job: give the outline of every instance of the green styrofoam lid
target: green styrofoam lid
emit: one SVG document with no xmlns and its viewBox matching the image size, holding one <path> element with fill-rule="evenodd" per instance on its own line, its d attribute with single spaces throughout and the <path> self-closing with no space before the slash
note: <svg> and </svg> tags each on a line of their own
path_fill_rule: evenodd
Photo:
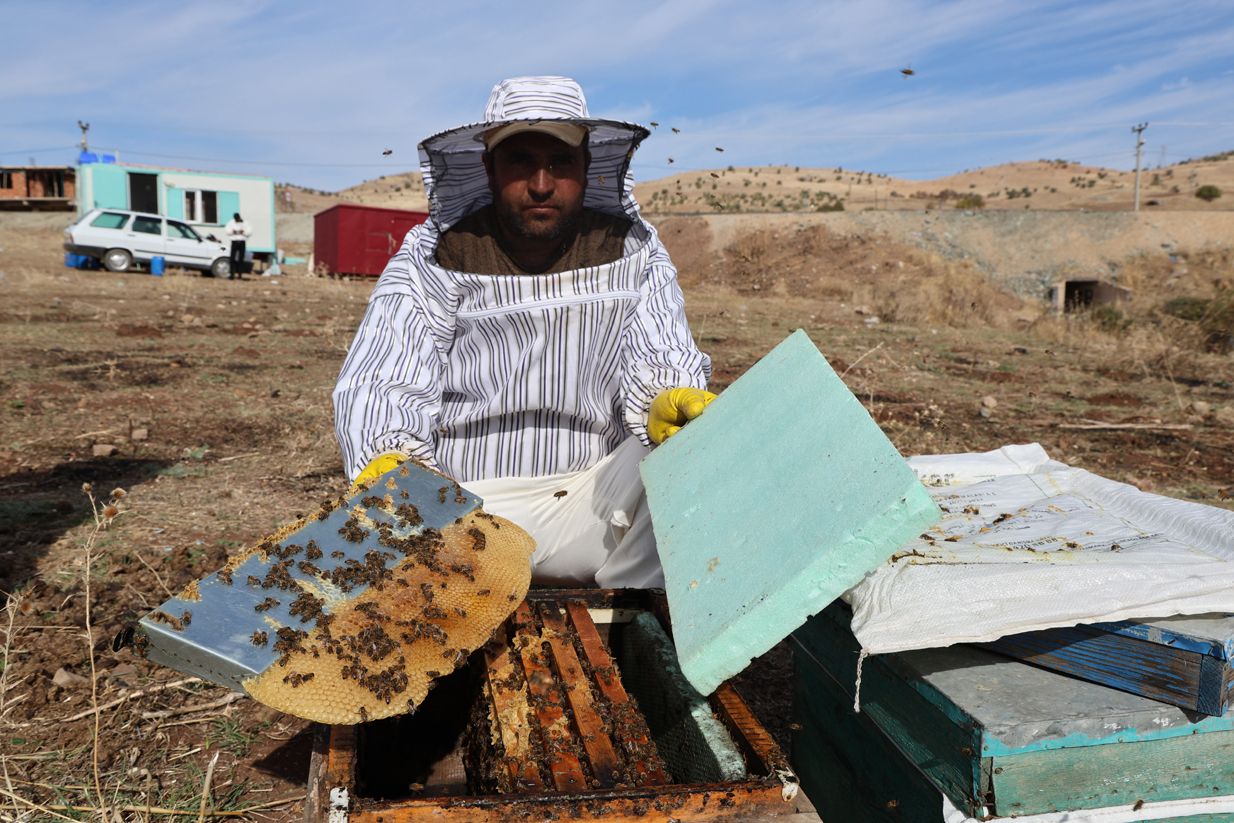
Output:
<svg viewBox="0 0 1234 823">
<path fill-rule="evenodd" d="M 705 695 L 771 648 L 941 517 L 941 512 L 901 456 L 802 330 L 796 331 L 736 381 L 699 416 L 640 463 L 665 578 L 675 643 L 683 674 Z"/>
</svg>

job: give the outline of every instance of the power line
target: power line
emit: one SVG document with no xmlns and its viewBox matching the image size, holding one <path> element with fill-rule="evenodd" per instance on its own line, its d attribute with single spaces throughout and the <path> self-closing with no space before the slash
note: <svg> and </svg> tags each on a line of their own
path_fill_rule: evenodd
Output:
<svg viewBox="0 0 1234 823">
<path fill-rule="evenodd" d="M 0 155 L 2 155 L 36 153 L 66 150 L 72 150 L 78 148 L 77 146 L 74 145 L 70 146 L 63 146 L 48 148 L 21 150 L 0 152 Z"/>
<path fill-rule="evenodd" d="M 155 153 L 129 150 L 125 150 L 126 154 L 139 156 L 200 162 L 226 163 L 235 164 L 269 166 L 310 167 L 331 168 L 390 168 L 388 163 L 357 164 L 339 163 L 302 163 L 275 161 L 259 161 L 167 155 Z M 393 169 L 391 173 L 405 173 Z"/>
</svg>

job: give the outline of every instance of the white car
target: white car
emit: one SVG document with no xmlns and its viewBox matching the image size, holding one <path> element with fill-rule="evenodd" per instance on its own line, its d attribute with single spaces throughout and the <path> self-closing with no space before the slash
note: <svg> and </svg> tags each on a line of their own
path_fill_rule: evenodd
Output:
<svg viewBox="0 0 1234 823">
<path fill-rule="evenodd" d="M 156 256 L 162 256 L 168 265 L 202 270 L 215 277 L 226 277 L 230 272 L 229 248 L 211 236 L 203 237 L 186 223 L 156 215 L 113 209 L 92 209 L 64 230 L 64 249 L 70 253 L 97 258 L 108 271 L 121 272 L 128 270 L 136 260 L 147 264 Z"/>
</svg>

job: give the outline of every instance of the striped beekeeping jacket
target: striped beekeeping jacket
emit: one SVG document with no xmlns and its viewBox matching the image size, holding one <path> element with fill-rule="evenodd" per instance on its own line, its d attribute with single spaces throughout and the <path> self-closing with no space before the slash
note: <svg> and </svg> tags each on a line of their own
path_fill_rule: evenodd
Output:
<svg viewBox="0 0 1234 823">
<path fill-rule="evenodd" d="M 392 451 L 416 456 L 460 481 L 506 477 L 535 477 L 582 470 L 596 463 L 630 435 L 646 441 L 649 404 L 660 391 L 679 386 L 706 387 L 711 361 L 693 343 L 675 270 L 653 227 L 641 219 L 631 193 L 630 158 L 647 130 L 633 125 L 589 118 L 578 86 L 561 78 L 523 78 L 498 85 L 483 122 L 437 135 L 420 144 L 421 164 L 433 219 L 411 230 L 377 282 L 334 391 L 336 429 L 349 477 L 355 477 L 373 456 Z M 592 160 L 585 206 L 633 218 L 623 257 L 610 264 L 554 274 L 503 276 L 449 271 L 436 264 L 436 242 L 451 225 L 491 201 L 480 157 L 482 131 L 512 120 L 566 117 L 589 126 Z M 562 109 L 573 98 L 578 106 Z"/>
</svg>

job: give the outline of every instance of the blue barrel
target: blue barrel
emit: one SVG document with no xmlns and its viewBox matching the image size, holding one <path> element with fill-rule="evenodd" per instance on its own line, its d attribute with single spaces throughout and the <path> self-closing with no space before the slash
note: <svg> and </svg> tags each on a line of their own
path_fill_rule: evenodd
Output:
<svg viewBox="0 0 1234 823">
<path fill-rule="evenodd" d="M 154 256 L 151 261 L 151 267 L 150 265 L 151 274 L 155 276 L 162 276 L 164 272 L 165 262 L 165 258 L 162 256 Z"/>
</svg>

